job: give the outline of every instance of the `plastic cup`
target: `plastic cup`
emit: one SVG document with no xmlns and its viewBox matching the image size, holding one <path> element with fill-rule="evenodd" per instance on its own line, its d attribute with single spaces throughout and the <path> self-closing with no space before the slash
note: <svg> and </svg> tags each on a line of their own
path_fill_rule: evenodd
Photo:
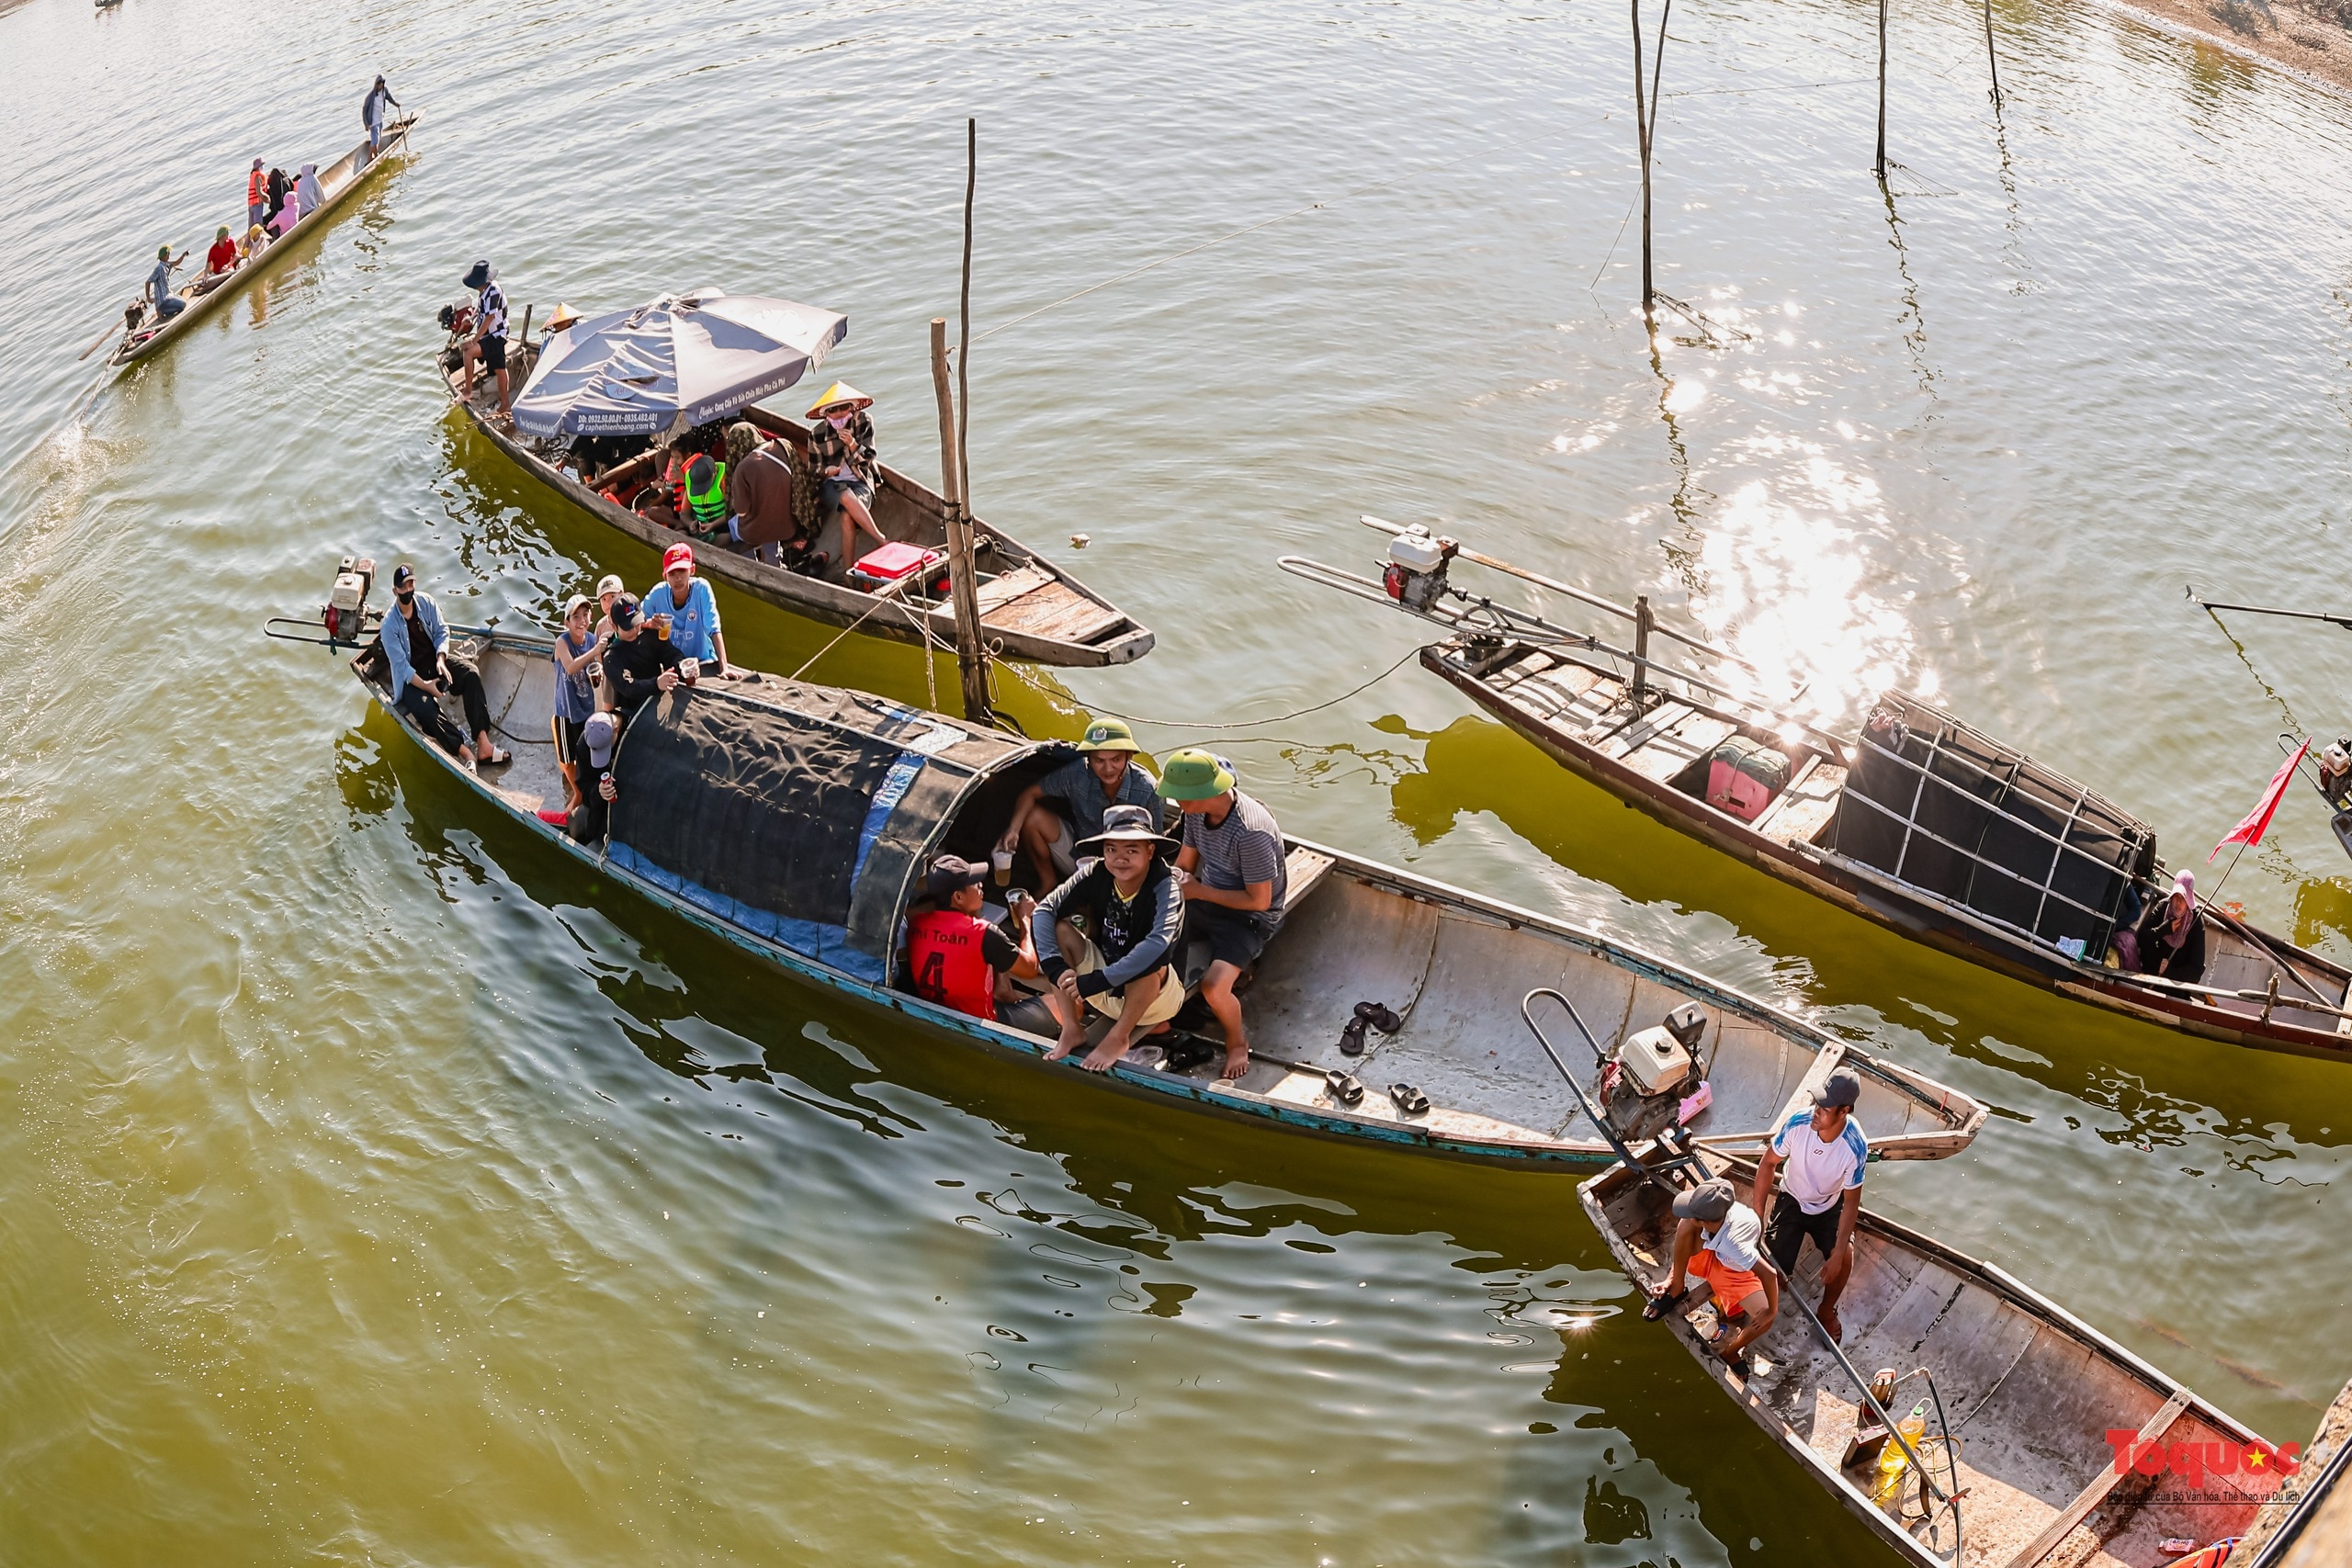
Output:
<svg viewBox="0 0 2352 1568">
<path fill-rule="evenodd" d="M 681 680 L 687 684 L 693 684 L 697 681 L 701 669 L 701 661 L 696 658 L 689 657 L 683 660 L 680 666 Z"/>
<path fill-rule="evenodd" d="M 1001 887 L 1010 885 L 1013 856 L 1011 851 L 998 849 L 991 852 L 992 877 L 995 885 Z"/>
</svg>

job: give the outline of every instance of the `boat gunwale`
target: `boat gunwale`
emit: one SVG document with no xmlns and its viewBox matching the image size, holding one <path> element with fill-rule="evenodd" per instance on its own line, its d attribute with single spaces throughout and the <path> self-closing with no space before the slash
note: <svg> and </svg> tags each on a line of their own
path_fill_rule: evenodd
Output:
<svg viewBox="0 0 2352 1568">
<path fill-rule="evenodd" d="M 1972 1096 L 1883 1060 L 1805 1019 L 1639 948 L 1497 899 L 1288 835 L 1285 844 L 1330 857 L 1335 869 L 1385 892 L 1464 909 L 1506 925 L 1529 927 L 1621 969 L 1811 1045 L 1815 1055 L 1842 1046 L 1844 1063 L 1883 1079 L 1917 1104 L 1937 1106 L 1954 1119 L 1950 1127 L 1891 1137 L 1872 1145 L 1872 1159 L 1943 1158 L 1968 1147 L 1989 1118 L 1990 1108 Z M 424 753 L 510 819 L 653 904 L 813 984 L 981 1044 L 1001 1055 L 1040 1066 L 1050 1042 L 934 1004 L 884 982 L 868 981 L 726 921 L 616 863 L 511 801 L 495 785 L 444 751 L 391 706 L 387 689 L 355 668 L 353 671 L 373 704 Z M 1352 1143 L 1386 1144 L 1510 1169 L 1615 1164 L 1610 1146 L 1602 1140 L 1477 1138 L 1324 1107 L 1277 1100 L 1257 1091 L 1123 1063 L 1094 1077 L 1139 1095 L 1171 1096 L 1250 1122 L 1267 1122 Z M 536 629 L 525 635 L 491 627 L 450 626 L 451 636 L 478 637 L 536 656 L 552 649 L 554 638 Z M 1258 1059 L 1295 1073 L 1315 1070 L 1262 1055 Z M 927 853 L 953 820 L 944 817 L 924 846 Z"/>
<path fill-rule="evenodd" d="M 929 631 L 910 609 L 892 598 L 892 615 L 875 615 L 876 595 L 839 583 L 791 572 L 727 550 L 696 555 L 703 572 L 768 605 L 831 626 L 851 626 L 904 644 L 954 646 L 953 605 L 939 604 L 926 611 Z M 1135 662 L 1156 647 L 1156 634 L 1129 613 L 1044 554 L 976 515 L 971 526 L 1001 552 L 1013 568 L 1033 564 L 1060 585 L 1125 624 L 1102 643 L 1087 643 L 982 624 L 987 639 L 1001 646 L 1004 656 L 1051 668 L 1105 668 Z M 537 479 L 593 517 L 657 553 L 691 536 L 655 525 L 603 497 L 529 449 L 519 435 L 500 430 L 458 391 L 455 378 L 439 362 L 444 350 L 435 352 L 435 372 L 451 405 L 463 412 L 475 430 Z M 944 518 L 945 502 L 938 494 L 899 468 L 876 462 L 881 481 L 928 518 Z M 746 420 L 780 435 L 807 434 L 799 423 L 755 405 L 741 412 Z"/>
<path fill-rule="evenodd" d="M 1638 773 L 1544 717 L 1525 711 L 1481 675 L 1446 657 L 1459 643 L 1451 639 L 1421 649 L 1422 666 L 1462 691 L 1501 723 L 1610 795 L 1649 811 L 1669 828 L 1903 937 L 2069 999 L 2221 1042 L 2329 1060 L 2352 1059 L 2352 1038 L 2340 1032 L 2237 1013 L 2120 977 L 2120 971 L 2067 960 L 2053 951 L 2010 935 L 1969 911 L 1821 846 L 1783 844 L 1713 807 Z M 2352 987 L 2352 968 L 2249 924 L 2246 929 L 2303 966 Z M 1746 728 L 1762 728 L 1757 720 L 1687 700 L 1692 709 Z M 1936 921 L 1965 925 L 1985 941 L 1951 933 L 1948 941 L 1933 941 Z M 1809 884 L 1818 878 L 1847 896 L 1829 898 Z M 1876 898 L 1901 906 L 1900 913 L 1873 907 Z M 2306 1010 L 2281 999 L 2278 1011 Z"/>
<path fill-rule="evenodd" d="M 325 197 L 321 206 L 299 219 L 293 228 L 272 243 L 256 257 L 228 275 L 220 286 L 187 301 L 187 308 L 141 342 L 119 345 L 106 362 L 111 367 L 126 367 L 161 350 L 236 293 L 308 231 L 314 221 L 328 218 L 399 151 L 405 150 L 409 130 L 418 117 L 414 112 L 389 128 L 386 144 L 337 191 Z M 369 139 L 364 139 L 335 161 L 339 163 L 354 158 Z"/>
</svg>

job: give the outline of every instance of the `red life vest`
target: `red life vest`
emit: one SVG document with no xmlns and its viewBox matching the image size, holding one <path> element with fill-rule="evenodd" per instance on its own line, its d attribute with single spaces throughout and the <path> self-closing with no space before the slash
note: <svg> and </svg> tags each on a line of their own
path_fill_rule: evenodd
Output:
<svg viewBox="0 0 2352 1568">
<path fill-rule="evenodd" d="M 262 170 L 256 169 L 249 173 L 248 188 L 248 208 L 263 203 L 266 175 Z"/>
<path fill-rule="evenodd" d="M 983 935 L 989 928 L 980 919 L 944 908 L 910 917 L 908 942 L 910 982 L 915 992 L 928 1000 L 992 1022 L 997 1017 L 994 995 L 994 975 L 983 953 Z"/>
</svg>

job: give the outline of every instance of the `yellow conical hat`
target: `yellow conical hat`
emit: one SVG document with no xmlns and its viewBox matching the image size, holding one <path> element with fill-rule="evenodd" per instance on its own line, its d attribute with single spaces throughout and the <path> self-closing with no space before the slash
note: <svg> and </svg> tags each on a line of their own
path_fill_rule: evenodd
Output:
<svg viewBox="0 0 2352 1568">
<path fill-rule="evenodd" d="M 857 409 L 862 410 L 871 406 L 874 400 L 844 381 L 837 380 L 829 387 L 808 410 L 808 417 L 814 418 L 826 409 L 843 402 L 851 403 Z"/>
</svg>

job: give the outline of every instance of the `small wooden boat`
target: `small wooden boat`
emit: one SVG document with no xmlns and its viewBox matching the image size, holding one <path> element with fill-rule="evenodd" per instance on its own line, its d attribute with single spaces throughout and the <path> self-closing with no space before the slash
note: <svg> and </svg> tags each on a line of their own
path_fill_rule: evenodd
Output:
<svg viewBox="0 0 2352 1568">
<path fill-rule="evenodd" d="M 1531 983 L 1566 987 L 1589 1015 L 1629 1035 L 1687 1006 L 1695 1068 L 1713 1095 L 1688 1131 L 1727 1146 L 1753 1146 L 1836 1066 L 1855 1068 L 1865 1087 L 1858 1114 L 1881 1158 L 1942 1158 L 1971 1142 L 1987 1115 L 1978 1102 L 1758 1002 L 1600 934 L 1296 840 L 1288 848 L 1288 912 L 1244 997 L 1256 1055 L 1240 1080 L 1221 1079 L 1222 1040 L 1196 1054 L 1181 1030 L 1086 1081 L 1295 1129 L 1521 1168 L 1589 1167 L 1612 1156 L 1577 1119 L 1577 1096 L 1527 1040 L 1514 1010 Z M 930 1003 L 904 988 L 899 931 L 925 865 L 940 852 L 985 859 L 1018 792 L 1071 753 L 1066 745 L 1030 742 L 857 692 L 763 677 L 682 689 L 640 709 L 616 750 L 610 839 L 584 845 L 539 815 L 564 798 L 548 735 L 554 693 L 548 638 L 453 629 L 452 648 L 476 662 L 514 762 L 481 775 L 441 750 L 394 711 L 376 659 L 353 661 L 370 695 L 432 759 L 510 820 L 596 869 L 598 874 L 793 975 L 962 1043 L 1035 1065 L 1053 1042 Z M 1342 1032 L 1365 1000 L 1394 1010 L 1399 1028 L 1347 1055 Z M 1419 1088 L 1427 1105 L 1382 1092 L 1392 1082 Z M 1186 955 L 1192 977 L 1206 965 L 1204 949 Z"/>
<path fill-rule="evenodd" d="M 317 175 L 323 199 L 318 208 L 303 215 L 286 234 L 206 289 L 201 273 L 175 292 L 187 307 L 169 321 L 156 323 L 151 308 L 141 316 L 141 325 L 130 327 L 106 363 L 119 367 L 158 353 L 213 311 L 329 218 L 348 197 L 370 180 L 396 152 L 402 151 L 415 115 L 387 126 L 383 149 L 372 154 L 367 139 Z M 241 240 L 245 228 L 243 209 L 232 232 Z"/>
<path fill-rule="evenodd" d="M 1152 649 L 1155 635 L 1049 559 L 979 519 L 972 519 L 979 581 L 978 599 L 987 639 L 1005 658 L 1048 667 L 1101 667 L 1132 662 Z M 910 586 L 878 608 L 876 595 L 848 583 L 803 575 L 727 550 L 697 547 L 698 571 L 778 608 L 826 624 L 898 641 L 955 647 L 954 614 L 947 594 Z M 592 490 L 542 454 L 540 443 L 496 422 L 493 378 L 478 377 L 475 401 L 464 398 L 462 371 L 436 358 L 435 367 L 451 400 L 485 436 L 522 468 L 571 502 L 658 553 L 688 535 L 658 525 L 606 498 L 602 490 L 627 491 L 640 473 L 650 474 L 662 458 L 651 450 L 597 477 L 601 490 Z M 938 494 L 899 471 L 883 465 L 871 508 L 877 529 L 889 540 L 945 550 L 944 504 Z M 755 406 L 737 416 L 791 444 L 797 461 L 805 460 L 808 433 L 804 425 Z M 528 380 L 535 353 L 523 347 L 510 352 L 510 384 L 518 390 Z"/>
<path fill-rule="evenodd" d="M 1855 1231 L 1853 1269 L 1838 1304 L 1844 1337 L 1836 1350 L 1808 1318 L 1807 1303 L 1819 1299 L 1818 1254 L 1807 1246 L 1772 1327 L 1749 1347 L 1755 1371 L 1745 1380 L 1709 1348 L 1713 1306 L 1668 1314 L 1664 1321 L 1734 1403 L 1903 1559 L 1919 1568 L 2150 1568 L 2179 1559 L 2159 1549 L 2166 1540 L 2205 1545 L 2242 1534 L 2279 1483 L 2280 1461 L 2254 1432 L 2005 1272 L 1864 1210 Z M 1646 1295 L 1661 1289 L 1671 1264 L 1674 1184 L 1622 1164 L 1579 1187 L 1581 1202 L 1622 1266 Z M 1884 1431 L 1863 1404 L 1863 1380 L 1881 1368 L 1904 1375 L 1881 1408 L 1899 1420 L 1924 1400 L 1927 1431 L 1914 1448 L 1926 1471 L 1909 1467 L 1887 1483 L 1872 1453 L 1850 1468 L 1844 1463 L 1859 1428 Z M 2199 1472 L 2118 1473 L 2109 1432 L 2128 1433 L 2173 1455 L 2194 1444 Z M 1754 1169 L 1702 1148 L 1692 1157 L 1745 1190 Z M 1668 1174 L 1686 1183 L 1697 1175 L 1687 1164 Z"/>
<path fill-rule="evenodd" d="M 1787 884 L 1905 936 L 2069 998 L 2217 1041 L 2332 1059 L 2352 1059 L 2352 970 L 2201 903 L 2207 961 L 2199 983 L 2180 984 L 2122 967 L 2114 943 L 2150 902 L 2166 895 L 2154 830 L 2084 786 L 1915 697 L 1884 693 L 1856 733 L 1841 736 L 1651 656 L 1650 637 L 1669 636 L 1707 655 L 1731 656 L 1657 624 L 1645 602 L 1631 609 L 1481 556 L 1457 551 L 1635 622 L 1634 649 L 1620 649 L 1451 586 L 1442 564 L 1397 588 L 1291 557 L 1285 569 L 1349 592 L 1394 602 L 1457 633 L 1422 650 L 1420 663 L 1569 770 L 1626 804 Z M 1741 781 L 1740 753 L 1767 753 L 1779 782 Z M 1417 559 L 1436 543 L 1423 536 L 1405 548 Z"/>
</svg>

